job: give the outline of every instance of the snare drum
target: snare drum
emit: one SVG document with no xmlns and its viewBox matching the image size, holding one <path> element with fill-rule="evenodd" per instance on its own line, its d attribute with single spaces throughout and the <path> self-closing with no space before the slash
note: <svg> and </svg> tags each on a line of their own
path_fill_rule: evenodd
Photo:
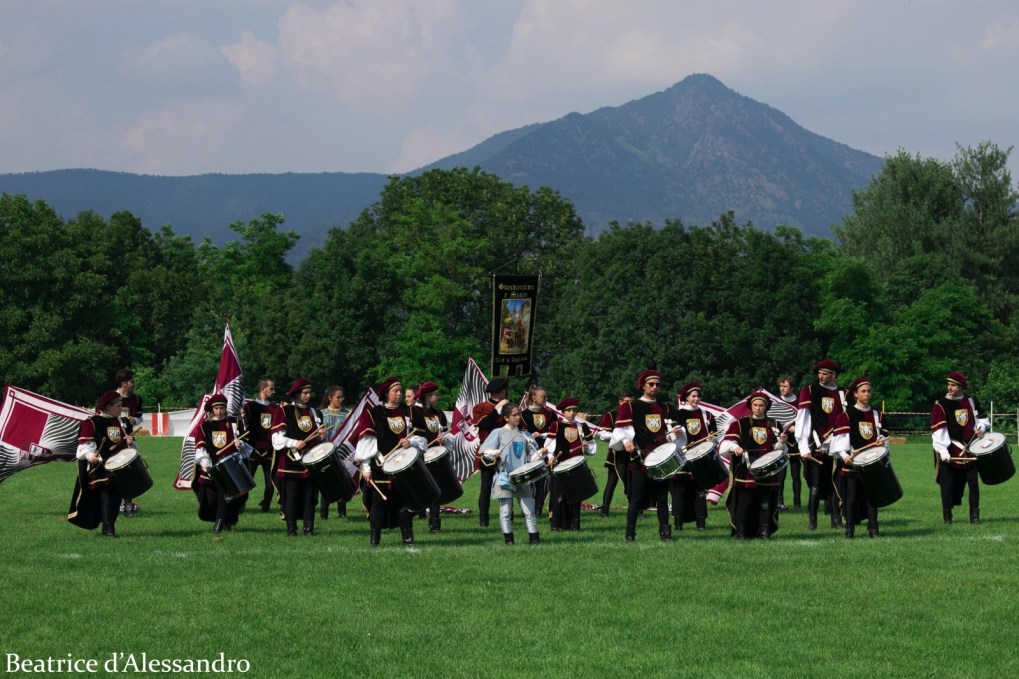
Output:
<svg viewBox="0 0 1019 679">
<path fill-rule="evenodd" d="M 697 485 L 703 490 L 707 490 L 728 479 L 728 470 L 719 453 L 716 441 L 712 439 L 708 439 L 687 447 L 685 453 L 686 461 Z"/>
<path fill-rule="evenodd" d="M 666 443 L 657 447 L 645 457 L 643 463 L 647 470 L 647 476 L 655 480 L 665 480 L 670 478 L 680 471 L 686 462 L 684 455 L 679 446 L 674 443 Z"/>
<path fill-rule="evenodd" d="M 577 456 L 565 460 L 555 465 L 552 472 L 555 480 L 562 490 L 564 499 L 570 503 L 579 503 L 597 494 L 598 488 L 594 475 L 583 456 Z"/>
<path fill-rule="evenodd" d="M 456 475 L 449 452 L 445 447 L 440 445 L 428 448 L 424 456 L 425 465 L 440 489 L 438 504 L 446 504 L 454 501 L 463 495 L 463 487 Z"/>
<path fill-rule="evenodd" d="M 861 480 L 866 491 L 869 503 L 876 507 L 882 507 L 890 505 L 900 499 L 904 494 L 890 461 L 888 450 L 882 447 L 876 447 L 860 452 L 854 456 L 852 467 L 860 473 Z"/>
<path fill-rule="evenodd" d="M 525 464 L 517 468 L 509 474 L 510 480 L 516 486 L 528 485 L 547 478 L 549 473 L 544 458 L 542 458 Z"/>
<path fill-rule="evenodd" d="M 389 454 L 384 463 L 382 469 L 390 478 L 403 499 L 403 507 L 412 511 L 419 511 L 427 508 L 437 502 L 441 494 L 440 488 L 427 469 L 423 456 L 417 448 L 407 446 Z"/>
<path fill-rule="evenodd" d="M 774 450 L 763 455 L 750 464 L 750 474 L 757 480 L 763 480 L 774 476 L 782 471 L 788 465 L 788 458 L 784 450 Z"/>
<path fill-rule="evenodd" d="M 127 448 L 105 459 L 104 466 L 117 490 L 123 497 L 132 498 L 138 497 L 152 487 L 153 483 L 146 464 L 135 449 Z"/>
<path fill-rule="evenodd" d="M 994 485 L 1002 483 L 1010 479 L 1015 474 L 1016 469 L 1011 456 L 1011 449 L 1004 435 L 997 432 L 988 432 L 970 444 L 969 451 L 975 456 L 979 475 L 982 482 L 987 485 Z"/>
<path fill-rule="evenodd" d="M 220 492 L 224 493 L 228 502 L 245 494 L 257 486 L 248 468 L 244 458 L 239 452 L 235 452 L 218 459 L 210 468 L 208 473 Z"/>
<path fill-rule="evenodd" d="M 339 451 L 333 443 L 327 442 L 315 446 L 302 457 L 301 463 L 310 473 L 312 481 L 327 503 L 350 501 L 356 493 L 357 488 L 346 467 Z"/>
</svg>

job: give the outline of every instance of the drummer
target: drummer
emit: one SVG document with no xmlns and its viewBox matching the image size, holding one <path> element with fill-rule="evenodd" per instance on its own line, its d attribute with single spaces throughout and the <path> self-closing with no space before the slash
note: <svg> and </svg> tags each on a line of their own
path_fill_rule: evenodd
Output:
<svg viewBox="0 0 1019 679">
<path fill-rule="evenodd" d="M 632 460 L 631 485 L 627 509 L 626 542 L 635 541 L 637 517 L 653 501 L 655 505 L 659 526 L 660 540 L 671 542 L 672 538 L 668 504 L 668 482 L 651 479 L 642 463 L 645 457 L 659 446 L 668 443 L 668 435 L 680 436 L 679 445 L 685 444 L 685 433 L 680 426 L 669 432 L 665 421 L 671 418 L 671 409 L 668 404 L 658 401 L 657 396 L 661 383 L 661 374 L 656 370 L 645 370 L 637 376 L 637 388 L 641 394 L 639 398 L 631 402 L 621 404 L 609 446 L 618 452 L 625 450 Z"/>
<path fill-rule="evenodd" d="M 122 450 L 134 447 L 134 438 L 125 431 L 120 419 L 123 397 L 116 391 L 106 391 L 99 399 L 95 414 L 82 421 L 76 454 L 79 469 L 67 518 L 69 522 L 86 530 L 93 530 L 101 524 L 103 536 L 116 537 L 115 525 L 119 511 L 121 497 L 103 463 L 110 457 Z"/>
<path fill-rule="evenodd" d="M 802 460 L 809 489 L 808 508 L 808 531 L 816 531 L 818 514 L 821 501 L 830 500 L 833 492 L 833 461 L 829 454 L 830 437 L 839 414 L 845 410 L 845 393 L 837 387 L 836 379 L 839 365 L 829 358 L 814 364 L 813 370 L 818 379 L 818 383 L 805 386 L 800 393 L 795 424 L 797 443 Z M 832 528 L 842 527 L 842 520 L 838 511 L 832 510 L 831 515 Z"/>
<path fill-rule="evenodd" d="M 624 496 L 628 496 L 629 480 L 629 464 L 628 455 L 622 453 L 618 454 L 611 448 L 607 448 L 605 466 L 608 470 L 606 483 L 600 510 L 600 517 L 608 517 L 613 496 L 617 483 L 622 482 Z M 618 397 L 618 404 L 616 408 L 603 414 L 599 422 L 600 431 L 596 434 L 598 438 L 606 442 L 611 440 L 612 431 L 619 414 L 619 408 L 622 404 L 633 400 L 632 390 L 627 389 L 621 392 Z"/>
<path fill-rule="evenodd" d="M 872 395 L 872 386 L 869 377 L 859 377 L 849 384 L 848 393 L 855 402 L 844 412 L 839 415 L 832 438 L 831 453 L 839 455 L 843 463 L 842 470 L 844 493 L 840 498 L 845 519 L 845 536 L 850 539 L 854 538 L 856 526 L 866 514 L 869 537 L 873 538 L 879 535 L 877 508 L 870 501 L 860 475 L 852 466 L 856 453 L 881 446 L 887 451 L 887 442 L 882 437 L 880 414 L 870 407 Z"/>
<path fill-rule="evenodd" d="M 246 400 L 241 407 L 241 424 L 244 432 L 249 433 L 248 440 L 253 449 L 252 454 L 248 461 L 249 470 L 254 476 L 258 468 L 262 469 L 264 487 L 260 508 L 263 513 L 269 512 L 277 481 L 273 473 L 273 450 L 271 440 L 273 414 L 279 407 L 271 400 L 275 393 L 275 382 L 268 378 L 262 378 L 257 381 L 258 395 L 256 399 Z"/>
<path fill-rule="evenodd" d="M 778 529 L 777 499 L 779 483 L 777 475 L 759 481 L 750 473 L 750 466 L 763 456 L 776 450 L 786 451 L 786 435 L 780 432 L 778 421 L 766 417 L 771 402 L 769 396 L 761 390 L 748 397 L 746 402 L 751 415 L 731 421 L 722 441 L 719 451 L 732 454 L 732 472 L 733 484 L 726 503 L 732 525 L 731 533 L 736 539 L 743 540 L 758 536 L 767 541 Z"/>
<path fill-rule="evenodd" d="M 216 462 L 234 453 L 239 453 L 245 460 L 245 465 L 251 453 L 251 447 L 246 441 L 238 440 L 235 421 L 227 415 L 227 397 L 220 393 L 216 393 L 206 401 L 204 420 L 196 433 L 195 442 L 195 477 L 192 486 L 198 501 L 198 517 L 204 521 L 213 522 L 213 532 L 217 535 L 237 524 L 239 511 L 245 500 L 247 493 L 227 502 L 226 495 L 209 475 L 209 469 Z"/>
<path fill-rule="evenodd" d="M 571 397 L 560 401 L 556 406 L 562 415 L 562 420 L 553 422 L 549 430 L 546 457 L 551 471 L 559 463 L 573 457 L 594 455 L 596 448 L 592 431 L 586 423 L 578 422 L 579 401 Z M 551 531 L 568 530 L 580 531 L 580 522 L 581 502 L 568 502 L 564 495 L 562 485 L 553 477 L 550 485 Z"/>
<path fill-rule="evenodd" d="M 434 382 L 426 381 L 421 383 L 414 394 L 413 405 L 410 409 L 413 433 L 424 438 L 426 442 L 426 449 L 436 446 L 441 446 L 449 449 L 451 445 L 444 436 L 448 428 L 448 421 L 444 412 L 437 405 L 440 397 L 439 386 Z M 429 529 L 431 533 L 438 533 L 441 529 L 441 508 L 438 501 L 428 508 Z"/>
<path fill-rule="evenodd" d="M 684 523 L 696 521 L 697 531 L 705 531 L 707 512 L 706 492 L 697 483 L 688 467 L 684 467 L 671 480 L 672 508 L 675 530 L 681 531 Z M 712 438 L 718 430 L 714 416 L 699 405 L 703 385 L 694 381 L 683 386 L 678 393 L 680 404 L 674 413 L 675 422 L 686 430 L 687 448 Z"/>
<path fill-rule="evenodd" d="M 314 535 L 314 522 L 317 494 L 309 472 L 301 463 L 302 455 L 324 441 L 325 432 L 319 412 L 310 405 L 313 394 L 311 382 L 302 376 L 293 382 L 287 393 L 293 402 L 283 405 L 274 412 L 272 443 L 277 452 L 278 466 L 276 475 L 282 482 L 283 513 L 288 536 L 296 536 L 298 516 L 303 519 L 303 534 L 309 536 Z"/>
<path fill-rule="evenodd" d="M 990 422 L 976 398 L 967 395 L 968 381 L 961 371 L 953 371 L 947 374 L 947 388 L 945 396 L 936 401 L 931 414 L 930 424 L 935 452 L 936 478 L 941 490 L 941 498 L 944 524 L 952 523 L 952 506 L 960 505 L 967 486 L 969 490 L 970 523 L 980 524 L 979 509 L 980 490 L 975 458 L 967 449 L 970 442 L 983 436 L 990 428 Z"/>
<path fill-rule="evenodd" d="M 412 522 L 413 514 L 402 506 L 403 501 L 397 488 L 383 469 L 385 458 L 388 454 L 398 449 L 413 446 L 425 452 L 425 439 L 413 434 L 409 410 L 402 404 L 403 390 L 399 377 L 392 376 L 384 380 L 377 390 L 384 402 L 364 411 L 357 422 L 354 438 L 356 442 L 355 458 L 361 465 L 362 476 L 366 484 L 367 492 L 371 495 L 369 515 L 370 533 L 370 546 L 377 547 L 380 543 L 382 529 L 399 526 L 404 544 L 414 545 Z"/>
<path fill-rule="evenodd" d="M 525 396 L 525 408 L 521 411 L 522 419 L 522 427 L 528 431 L 540 446 L 544 446 L 547 441 L 552 424 L 558 420 L 556 413 L 546 405 L 547 401 L 547 396 L 545 388 L 539 385 L 530 385 Z M 549 492 L 549 479 L 545 477 L 532 484 L 535 501 L 535 509 L 538 516 L 543 516 L 545 502 Z"/>
<path fill-rule="evenodd" d="M 326 430 L 325 441 L 332 441 L 343 426 L 350 414 L 351 410 L 343 406 L 344 390 L 340 385 L 331 385 L 326 390 L 319 407 L 322 417 L 323 426 Z M 320 502 L 320 516 L 321 520 L 327 520 L 329 515 L 329 503 L 325 500 L 327 496 L 323 495 Z M 337 502 L 338 518 L 346 518 L 347 510 L 346 501 L 341 500 Z"/>
<path fill-rule="evenodd" d="M 543 451 L 532 436 L 521 427 L 521 408 L 513 404 L 505 404 L 500 412 L 506 424 L 492 431 L 479 446 L 480 455 L 493 464 L 497 463 L 500 474 L 495 477 L 491 491 L 499 503 L 499 522 L 507 546 L 515 543 L 512 527 L 512 511 L 513 499 L 517 500 L 524 518 L 530 544 L 538 544 L 540 540 L 534 501 L 529 483 L 512 487 L 503 487 L 499 482 L 500 477 L 506 476 L 530 461 L 540 460 Z"/>
</svg>

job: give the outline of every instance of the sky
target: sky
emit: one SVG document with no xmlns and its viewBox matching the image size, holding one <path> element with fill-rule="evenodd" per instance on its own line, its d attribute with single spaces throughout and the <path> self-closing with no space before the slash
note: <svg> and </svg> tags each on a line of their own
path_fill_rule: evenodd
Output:
<svg viewBox="0 0 1019 679">
<path fill-rule="evenodd" d="M 466 149 L 501 131 L 624 103 L 665 89 L 693 73 L 709 73 L 737 92 L 780 110 L 806 129 L 880 157 L 902 149 L 913 155 L 951 160 L 960 145 L 974 147 L 985 139 L 1007 149 L 1019 138 L 1019 4 L 1012 0 L 881 0 L 625 0 L 24 0 L 0 0 L 0 173 L 87 168 L 160 175 L 305 172 L 405 172 Z M 1010 165 L 1014 181 L 1019 175 L 1019 163 L 1014 152 Z"/>
</svg>

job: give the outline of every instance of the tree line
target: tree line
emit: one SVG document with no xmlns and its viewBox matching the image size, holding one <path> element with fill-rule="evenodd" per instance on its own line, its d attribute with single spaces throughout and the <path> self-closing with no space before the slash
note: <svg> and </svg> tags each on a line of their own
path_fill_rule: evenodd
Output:
<svg viewBox="0 0 1019 679">
<path fill-rule="evenodd" d="M 65 220 L 43 202 L 5 194 L 0 199 L 0 371 L 5 381 L 72 403 L 90 406 L 120 367 L 132 367 L 145 404 L 167 408 L 192 406 L 211 385 L 218 363 L 224 321 L 229 319 L 249 387 L 262 375 L 285 385 L 302 374 L 320 388 L 341 383 L 351 395 L 394 372 L 409 384 L 431 379 L 442 386 L 443 406 L 452 406 L 468 356 L 487 366 L 492 312 L 491 271 L 542 275 L 534 340 L 536 373 L 511 380 L 515 390 L 539 381 L 555 396 L 578 396 L 587 411 L 608 408 L 642 368 L 658 367 L 673 390 L 693 379 L 705 384 L 705 400 L 726 405 L 757 386 L 773 387 L 780 375 L 807 382 L 812 364 L 824 356 L 840 361 L 846 379 L 866 373 L 875 381 L 876 396 L 894 410 L 924 409 L 942 391 L 948 370 L 963 369 L 983 399 L 1019 405 L 1019 364 L 1010 351 L 1019 337 L 1019 281 L 1010 271 L 1019 249 L 1017 193 L 1007 168 L 1009 150 L 985 142 L 945 162 L 899 152 L 886 158 L 882 171 L 854 195 L 853 210 L 834 228 L 835 240 L 807 238 L 790 226 L 764 232 L 725 213 L 709 225 L 617 223 L 596 238 L 588 237 L 571 203 L 547 187 L 531 191 L 476 169 L 441 170 L 390 179 L 375 204 L 344 229 L 336 229 L 295 268 L 286 261 L 299 238 L 277 213 L 230 225 L 237 238 L 223 247 L 175 233 L 170 225 L 152 231 L 127 211 L 105 219 L 89 211 Z"/>
</svg>

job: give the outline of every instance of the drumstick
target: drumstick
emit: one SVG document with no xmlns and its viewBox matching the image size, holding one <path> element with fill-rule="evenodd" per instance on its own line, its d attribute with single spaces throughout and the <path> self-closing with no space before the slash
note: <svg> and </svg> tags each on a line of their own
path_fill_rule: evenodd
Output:
<svg viewBox="0 0 1019 679">
<path fill-rule="evenodd" d="M 868 449 L 885 443 L 889 439 L 885 438 L 880 438 L 875 441 L 860 447 L 860 448 L 851 451 L 850 456 L 854 456 L 858 453 Z"/>
<path fill-rule="evenodd" d="M 815 458 L 811 455 L 809 456 L 805 456 L 801 455 L 801 459 L 804 459 L 809 460 L 815 463 L 816 464 L 823 464 L 823 462 L 822 461 Z"/>
<path fill-rule="evenodd" d="M 948 461 L 963 462 L 972 462 L 976 461 L 976 457 L 965 458 L 967 457 L 950 457 Z"/>
<path fill-rule="evenodd" d="M 245 433 L 237 437 L 230 442 L 221 449 L 218 453 L 220 455 L 228 449 L 247 436 L 251 432 L 245 432 Z"/>
<path fill-rule="evenodd" d="M 368 482 L 375 490 L 378 494 L 384 501 L 388 501 L 387 497 L 375 483 L 373 479 L 369 478 Z"/>
</svg>

